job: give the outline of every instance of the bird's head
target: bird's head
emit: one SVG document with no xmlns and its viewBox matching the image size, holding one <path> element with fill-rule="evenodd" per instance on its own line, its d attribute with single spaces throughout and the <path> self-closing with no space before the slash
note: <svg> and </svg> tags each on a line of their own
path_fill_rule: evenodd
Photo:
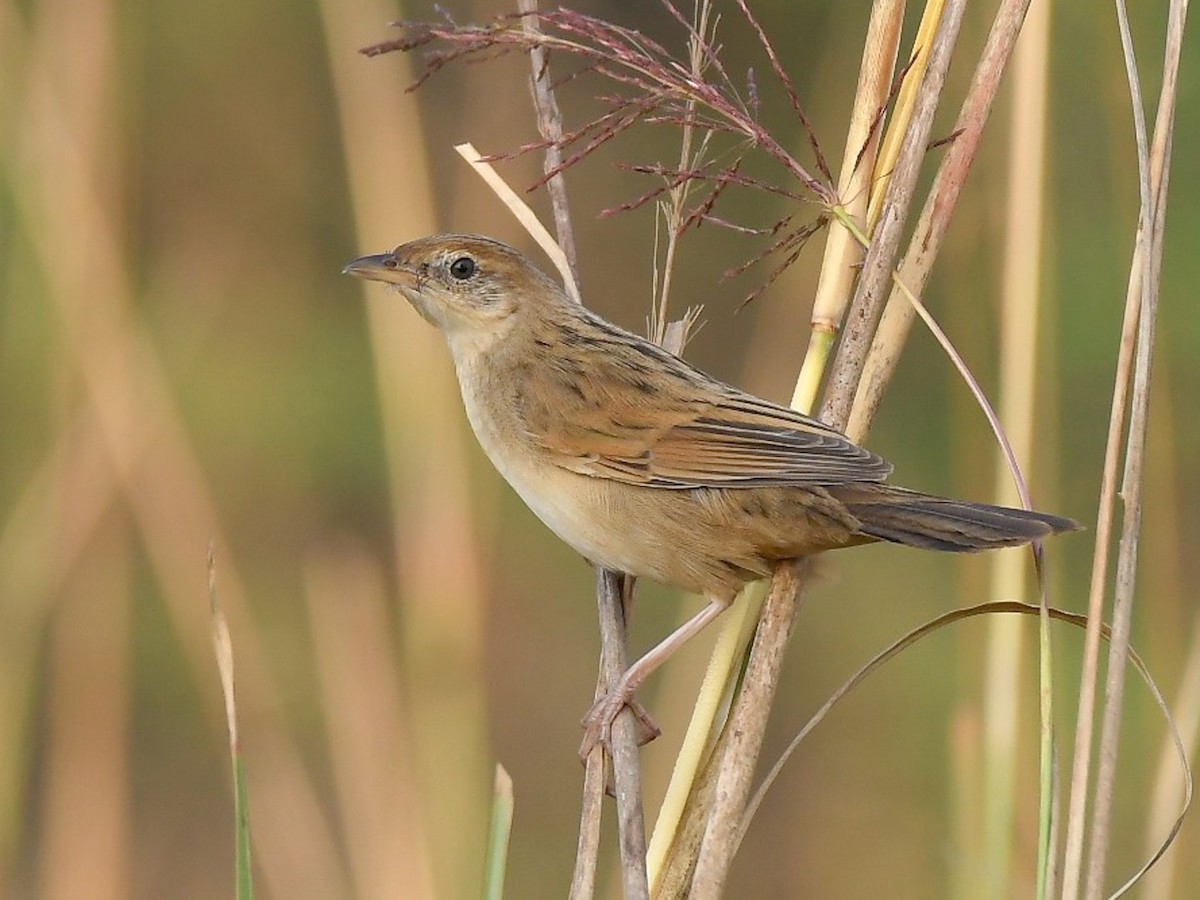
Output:
<svg viewBox="0 0 1200 900">
<path fill-rule="evenodd" d="M 424 318 L 439 328 L 453 347 L 462 342 L 473 345 L 490 341 L 509 331 L 515 322 L 528 315 L 537 315 L 539 307 L 566 301 L 562 289 L 518 251 L 498 241 L 479 236 L 454 234 L 432 236 L 401 245 L 390 252 L 358 258 L 345 267 L 344 273 L 391 285 L 402 293 Z"/>
</svg>

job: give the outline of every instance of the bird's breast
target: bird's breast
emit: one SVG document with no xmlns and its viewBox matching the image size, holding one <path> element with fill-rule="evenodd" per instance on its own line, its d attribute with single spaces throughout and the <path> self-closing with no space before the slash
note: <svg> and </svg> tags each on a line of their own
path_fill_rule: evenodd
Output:
<svg viewBox="0 0 1200 900">
<path fill-rule="evenodd" d="M 593 563 L 624 571 L 641 572 L 645 567 L 639 563 L 648 549 L 631 534 L 625 521 L 628 497 L 620 490 L 622 486 L 569 471 L 548 460 L 542 448 L 526 433 L 520 415 L 520 384 L 515 373 L 500 374 L 473 360 L 455 360 L 465 409 L 476 438 L 492 464 L 532 511 L 557 536 Z"/>
</svg>

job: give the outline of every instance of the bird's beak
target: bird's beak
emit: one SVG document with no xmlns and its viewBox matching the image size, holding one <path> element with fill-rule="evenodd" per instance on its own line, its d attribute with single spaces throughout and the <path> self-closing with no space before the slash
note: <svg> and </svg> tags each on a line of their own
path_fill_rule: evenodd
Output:
<svg viewBox="0 0 1200 900">
<path fill-rule="evenodd" d="M 360 257 L 343 268 L 342 273 L 369 280 L 401 285 L 412 285 L 417 277 L 411 270 L 398 264 L 393 253 L 385 253 Z"/>
</svg>

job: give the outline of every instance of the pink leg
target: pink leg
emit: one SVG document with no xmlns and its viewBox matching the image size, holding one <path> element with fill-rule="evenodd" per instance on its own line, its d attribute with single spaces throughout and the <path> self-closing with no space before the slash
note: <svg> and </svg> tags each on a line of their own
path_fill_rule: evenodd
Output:
<svg viewBox="0 0 1200 900">
<path fill-rule="evenodd" d="M 580 751 L 581 758 L 585 759 L 598 741 L 609 746 L 612 722 L 625 706 L 630 706 L 648 734 L 645 743 L 657 736 L 659 730 L 642 707 L 634 699 L 634 694 L 647 677 L 730 606 L 734 597 L 710 597 L 707 605 L 629 667 L 616 685 L 589 710 L 582 722 L 585 732 Z"/>
</svg>

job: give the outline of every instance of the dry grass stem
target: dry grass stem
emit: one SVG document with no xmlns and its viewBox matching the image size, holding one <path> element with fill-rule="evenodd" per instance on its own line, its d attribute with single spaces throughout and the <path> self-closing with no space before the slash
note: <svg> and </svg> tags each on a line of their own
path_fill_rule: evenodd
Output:
<svg viewBox="0 0 1200 900">
<path fill-rule="evenodd" d="M 718 768 L 727 750 L 733 731 L 723 727 L 713 744 L 693 787 L 681 819 L 675 824 L 672 844 L 663 864 L 653 891 L 654 900 L 686 900 L 690 895 L 692 882 L 716 789 Z M 765 592 L 766 584 L 759 582 L 759 593 Z"/>
<path fill-rule="evenodd" d="M 716 779 L 714 800 L 698 855 L 690 893 L 691 900 L 716 900 L 722 895 L 736 846 L 736 837 L 744 811 L 782 664 L 783 656 L 795 617 L 808 564 L 806 558 L 781 563 L 777 567 L 763 607 L 742 685 L 726 727 L 729 736 Z"/>
<path fill-rule="evenodd" d="M 903 0 L 876 0 L 871 10 L 838 183 L 838 194 L 844 212 L 857 222 L 864 223 L 882 127 L 882 115 L 890 96 L 905 7 Z M 812 325 L 835 329 L 840 325 L 850 295 L 854 273 L 864 250 L 846 229 L 834 228 L 829 232 L 813 305 Z M 920 77 L 915 71 L 909 70 L 909 75 Z"/>
<path fill-rule="evenodd" d="M 714 725 L 723 709 L 728 707 L 730 690 L 747 647 L 766 593 L 766 581 L 752 583 L 738 598 L 734 608 L 728 612 L 708 663 L 679 753 L 674 762 L 671 778 L 654 827 L 648 851 L 648 865 L 652 891 L 659 897 L 661 883 L 665 898 L 673 895 L 663 880 L 671 870 L 677 873 L 677 880 L 690 871 L 690 865 L 679 862 L 681 854 L 693 864 L 715 785 L 716 767 L 710 764 L 723 755 L 729 729 L 721 727 L 713 736 Z M 687 822 L 693 823 L 694 837 L 686 837 L 679 830 L 688 831 Z"/>
<path fill-rule="evenodd" d="M 539 246 L 548 256 L 563 279 L 566 290 L 578 302 L 582 302 L 572 263 L 562 248 L 520 196 L 503 179 L 488 160 L 480 155 L 470 142 L 456 145 L 454 149 L 480 176 L 493 192 L 517 219 Z"/>
<path fill-rule="evenodd" d="M 600 843 L 600 832 L 603 810 L 605 782 L 605 753 L 602 745 L 598 743 L 589 754 L 585 762 L 585 773 L 581 794 L 580 825 L 573 873 L 569 893 L 570 900 L 590 900 L 594 895 Z M 607 691 L 608 682 L 602 670 L 597 680 L 595 700 L 599 700 Z M 603 657 L 600 665 L 603 671 Z"/>
<path fill-rule="evenodd" d="M 1131 97 L 1137 141 L 1141 203 L 1137 236 L 1142 265 L 1131 274 L 1131 281 L 1137 280 L 1140 298 L 1137 345 L 1134 361 L 1124 475 L 1121 492 L 1125 510 L 1115 578 L 1112 621 L 1113 639 L 1110 645 L 1089 854 L 1084 898 L 1096 900 L 1102 895 L 1111 833 L 1112 811 L 1125 675 L 1124 662 L 1128 655 L 1142 511 L 1142 492 L 1151 369 L 1161 282 L 1161 263 L 1177 93 L 1177 79 L 1187 2 L 1172 2 L 1169 14 L 1161 89 L 1152 146 L 1148 142 L 1140 84 L 1125 4 L 1119 0 L 1116 5 Z"/>
<path fill-rule="evenodd" d="M 756 709 L 752 677 L 748 672 L 742 693 L 736 701 L 732 718 L 727 727 L 735 735 L 718 771 L 713 808 L 702 846 L 693 882 L 693 891 L 701 890 L 700 896 L 716 896 L 722 889 L 736 845 L 731 840 L 747 796 L 762 735 L 746 728 L 751 721 L 755 727 L 765 727 L 766 711 Z M 784 647 L 797 600 L 800 581 L 796 578 L 795 589 L 788 598 L 772 587 L 775 610 L 764 610 L 751 660 L 759 653 L 759 664 L 751 663 L 752 670 L 758 675 L 777 673 L 778 661 Z M 911 194 L 912 185 L 926 141 L 933 108 L 928 94 L 922 91 L 917 123 L 923 123 L 926 134 L 907 146 L 919 148 L 919 153 L 908 152 L 909 164 L 902 169 L 907 173 L 908 183 L 897 205 L 903 205 Z M 934 48 L 934 89 L 940 91 L 962 8 L 959 4 L 950 14 L 950 25 Z M 769 701 L 775 687 L 772 682 L 755 686 L 762 691 L 757 699 Z M 843 404 L 848 409 L 852 396 L 853 380 L 843 387 L 847 394 Z M 905 178 L 898 182 L 903 187 Z"/>
<path fill-rule="evenodd" d="M 956 136 L 946 149 L 900 267 L 900 278 L 918 297 L 923 293 L 976 154 L 997 93 L 1031 0 L 1004 0 L 997 12 L 952 133 Z M 861 438 L 865 436 L 897 364 L 916 311 L 898 289 L 893 288 L 872 342 L 847 427 L 847 433 Z"/>
<path fill-rule="evenodd" d="M 559 245 L 572 275 L 571 283 L 575 285 L 574 290 L 568 289 L 576 299 L 580 300 L 578 255 L 563 175 L 562 141 L 564 134 L 562 119 L 550 76 L 549 62 L 545 49 L 535 41 L 529 50 L 531 69 L 531 93 L 539 131 L 546 146 L 544 158 L 544 170 L 547 176 L 546 186 L 551 202 Z M 523 14 L 522 26 L 533 35 L 538 34 L 537 0 L 519 0 L 518 7 Z"/>
<path fill-rule="evenodd" d="M 237 900 L 252 900 L 253 894 L 248 802 L 238 723 L 233 645 L 227 620 L 218 595 L 215 551 L 210 543 L 207 564 L 208 587 L 213 647 L 218 669 L 225 709 L 232 777 L 235 824 L 235 879 Z"/>
<path fill-rule="evenodd" d="M 240 751 L 235 688 L 233 650 L 228 623 L 217 592 L 215 550 L 210 543 L 207 565 L 208 591 L 210 606 L 212 641 L 219 674 L 226 719 L 226 724 L 231 754 L 236 757 Z"/>
<path fill-rule="evenodd" d="M 1132 259 L 1105 458 L 1088 610 L 1089 628 L 1086 636 L 1065 852 L 1063 900 L 1076 900 L 1081 886 L 1095 700 L 1104 594 L 1121 440 L 1128 399 L 1131 409 L 1123 496 L 1125 508 L 1115 590 L 1113 623 L 1127 633 L 1136 561 L 1136 548 L 1140 519 L 1141 470 L 1153 330 L 1157 308 L 1162 231 L 1176 97 L 1175 87 L 1187 3 L 1172 2 L 1168 21 L 1163 80 L 1152 150 L 1148 145 L 1138 77 L 1123 4 L 1118 2 L 1117 10 L 1133 106 L 1138 151 L 1141 205 L 1137 238 Z M 1098 772 L 1085 897 L 1096 897 L 1102 890 L 1109 834 L 1122 679 L 1112 668 L 1120 669 L 1128 634 L 1123 633 L 1110 651 L 1105 721 Z"/>
<path fill-rule="evenodd" d="M 1064 854 L 1062 900 L 1077 900 L 1080 888 L 1082 857 L 1087 825 L 1087 812 L 1096 690 L 1098 675 L 1101 626 L 1104 620 L 1104 602 L 1113 524 L 1121 439 L 1123 434 L 1130 374 L 1137 335 L 1138 302 L 1137 296 L 1139 281 L 1131 274 L 1119 347 L 1100 493 L 1100 502 L 1095 534 L 1088 607 L 1088 627 L 1085 638 L 1076 729 Z M 1132 272 L 1140 268 L 1140 250 L 1135 250 Z"/>
<path fill-rule="evenodd" d="M 928 140 L 928 134 L 964 8 L 962 3 L 951 3 L 946 9 L 931 51 L 928 72 L 916 98 L 913 120 L 896 165 L 881 216 L 881 225 L 873 237 L 850 316 L 851 324 L 839 348 L 838 358 L 830 383 L 823 418 L 838 428 L 845 426 L 865 354 L 882 304 L 883 286 L 893 280 L 892 261 L 902 230 L 905 215 Z M 744 805 L 761 734 L 747 737 L 744 729 L 738 727 L 738 717 L 748 704 L 746 691 L 754 684 L 769 695 L 771 687 L 755 684 L 755 675 L 748 673 L 743 695 L 738 698 L 730 725 L 744 752 L 731 751 L 722 766 L 711 814 L 692 887 L 700 896 L 717 896 L 722 888 L 736 843 L 730 841 Z M 754 647 L 782 648 L 792 616 L 765 609 Z M 794 605 L 797 593 L 771 591 L 779 607 Z M 774 650 L 768 649 L 762 652 L 769 657 Z"/>
<path fill-rule="evenodd" d="M 947 5 L 931 51 L 928 70 L 917 95 L 912 122 L 907 132 L 891 178 L 877 228 L 873 234 L 832 369 L 820 419 L 840 430 L 845 430 L 856 390 L 892 276 L 894 262 L 930 133 L 933 118 L 945 79 L 965 5 L 964 0 L 952 0 Z"/>
<path fill-rule="evenodd" d="M 945 0 L 926 0 L 908 63 L 903 68 L 894 110 L 891 121 L 883 135 L 878 155 L 871 172 L 872 179 L 871 194 L 865 219 L 865 231 L 870 234 L 877 224 L 892 176 L 915 111 L 918 94 L 924 81 L 932 50 L 945 10 Z"/>
<path fill-rule="evenodd" d="M 665 226 L 666 243 L 661 271 L 656 267 L 656 291 L 651 310 L 650 338 L 664 346 L 670 324 L 668 309 L 679 241 L 687 227 L 692 214 L 688 205 L 693 180 L 672 176 L 666 198 L 658 202 L 658 213 Z M 711 3 L 707 0 L 695 0 L 693 20 L 688 24 L 688 61 L 691 77 L 698 82 L 703 78 L 707 56 L 706 48 L 715 44 L 715 37 L 710 31 Z M 696 100 L 686 100 L 684 120 L 680 128 L 679 172 L 701 172 L 704 167 L 704 155 L 711 132 L 706 132 L 697 150 L 693 149 L 695 138 Z M 718 185 L 710 196 L 709 211 L 723 185 Z M 680 352 L 685 341 L 680 339 Z"/>
<path fill-rule="evenodd" d="M 1104 603 L 1117 489 L 1117 476 L 1127 403 L 1129 382 L 1137 334 L 1139 280 L 1132 274 L 1140 268 L 1140 249 L 1135 249 L 1118 352 L 1117 365 L 1101 481 L 1099 510 L 1096 524 L 1088 606 L 1088 627 L 1085 637 L 1064 853 L 1062 900 L 1076 900 L 1080 889 L 1082 857 L 1086 835 L 1088 799 L 1096 689 L 1099 668 L 1100 632 L 1104 619 Z"/>
<path fill-rule="evenodd" d="M 625 900 L 648 900 L 649 894 L 646 867 L 646 848 L 638 747 L 638 724 L 632 710 L 626 706 L 611 725 L 611 749 L 618 817 L 618 828 L 622 881 Z M 609 686 L 616 685 L 628 667 L 625 642 L 626 631 L 622 583 L 625 576 L 605 569 L 597 569 L 597 593 L 605 678 Z"/>
</svg>

